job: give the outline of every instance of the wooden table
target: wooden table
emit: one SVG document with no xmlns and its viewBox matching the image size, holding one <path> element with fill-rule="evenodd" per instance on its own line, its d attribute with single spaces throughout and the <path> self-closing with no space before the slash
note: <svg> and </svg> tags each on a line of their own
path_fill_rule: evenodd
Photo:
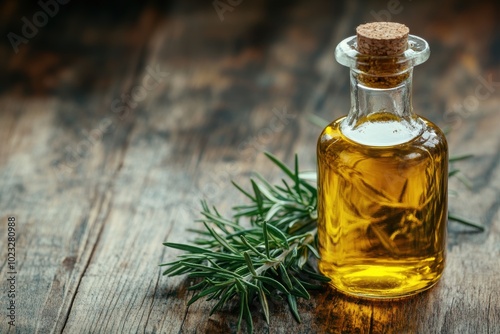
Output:
<svg viewBox="0 0 500 334">
<path fill-rule="evenodd" d="M 335 62 L 332 51 L 342 39 L 353 34 L 357 24 L 385 18 L 408 24 L 413 34 L 423 37 L 431 44 L 431 59 L 414 70 L 414 110 L 443 127 L 451 128 L 449 139 L 452 155 L 473 153 L 475 158 L 455 164 L 470 181 L 470 190 L 454 178 L 449 186 L 457 195 L 449 198 L 452 211 L 481 223 L 486 229 L 480 234 L 450 221 L 447 268 L 441 281 L 433 290 L 404 301 L 379 303 L 352 300 L 326 288 L 298 304 L 304 322 L 297 324 L 284 304 L 271 303 L 271 323 L 268 327 L 257 307 L 253 313 L 257 333 L 500 333 L 500 122 L 499 1 L 452 2 L 381 1 L 367 3 L 231 1 L 194 3 L 176 1 L 166 5 L 159 1 L 132 5 L 74 1 L 44 9 L 35 2 L 21 1 L 1 3 L 0 90 L 0 250 L 1 290 L 0 333 L 235 333 L 237 313 L 230 309 L 209 317 L 210 302 L 198 302 L 187 308 L 191 292 L 186 290 L 190 283 L 181 278 L 163 278 L 158 264 L 175 259 L 180 252 L 165 248 L 161 243 L 189 241 L 202 197 L 226 213 L 243 198 L 229 184 L 231 178 L 245 185 L 252 170 L 278 181 L 282 176 L 260 152 L 267 150 L 290 163 L 297 152 L 304 169 L 315 167 L 315 142 L 320 130 L 308 120 L 310 113 L 331 120 L 348 112 L 348 70 Z M 15 262 L 10 269 L 7 245 L 9 217 L 15 217 Z M 9 303 L 11 283 L 15 283 L 15 327 L 8 326 Z M 35 22 L 37 31 L 24 27 Z"/>
</svg>

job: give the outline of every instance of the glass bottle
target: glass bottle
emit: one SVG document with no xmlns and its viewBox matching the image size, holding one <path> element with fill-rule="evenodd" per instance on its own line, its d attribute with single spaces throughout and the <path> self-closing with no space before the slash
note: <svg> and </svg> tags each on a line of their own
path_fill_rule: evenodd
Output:
<svg viewBox="0 0 500 334">
<path fill-rule="evenodd" d="M 435 124 L 413 113 L 411 99 L 412 68 L 428 59 L 430 52 L 427 41 L 412 35 L 407 35 L 404 53 L 387 56 L 360 54 L 356 36 L 349 37 L 336 46 L 335 57 L 340 64 L 350 67 L 351 107 L 348 115 L 334 121 L 325 128 L 319 138 L 317 147 L 318 167 L 318 237 L 320 256 L 319 269 L 340 292 L 368 299 L 398 298 L 411 295 L 430 288 L 440 279 L 445 263 L 447 209 L 448 152 L 445 136 Z"/>
</svg>

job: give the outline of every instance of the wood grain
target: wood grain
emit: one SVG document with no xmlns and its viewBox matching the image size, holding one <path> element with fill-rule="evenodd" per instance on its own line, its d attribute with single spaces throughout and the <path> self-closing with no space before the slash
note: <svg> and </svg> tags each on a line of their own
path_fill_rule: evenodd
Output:
<svg viewBox="0 0 500 334">
<path fill-rule="evenodd" d="M 469 3 L 449 0 L 441 3 L 400 1 L 396 11 L 387 1 L 335 3 L 331 2 L 245 1 L 224 13 L 222 21 L 211 3 L 163 2 L 153 1 L 127 5 L 75 2 L 59 6 L 59 12 L 15 53 L 7 38 L 0 41 L 0 278 L 5 285 L 7 269 L 7 216 L 17 217 L 17 270 L 16 327 L 9 327 L 3 315 L 0 321 L 0 333 L 236 333 L 237 313 L 230 307 L 209 317 L 210 303 L 200 301 L 188 307 L 190 283 L 182 278 L 164 278 L 158 264 L 173 260 L 180 253 L 162 246 L 163 241 L 184 242 L 191 237 L 187 229 L 195 227 L 200 198 L 205 198 L 226 213 L 242 197 L 228 184 L 232 178 L 244 184 L 253 170 L 277 181 L 281 177 L 260 152 L 267 150 L 290 163 L 298 152 L 303 168 L 315 168 L 315 142 L 320 129 L 307 120 L 310 112 L 332 121 L 349 110 L 348 70 L 334 62 L 333 49 L 343 38 L 353 34 L 355 26 L 387 14 L 430 42 L 432 53 L 430 60 L 415 69 L 413 102 L 416 112 L 451 130 L 449 140 L 452 154 L 473 153 L 475 158 L 456 164 L 473 184 L 470 189 L 454 179 L 449 186 L 458 193 L 450 199 L 450 209 L 485 226 L 486 231 L 479 234 L 450 221 L 447 266 L 442 281 L 428 292 L 402 301 L 370 302 L 345 297 L 328 288 L 313 294 L 311 300 L 298 301 L 303 323 L 296 323 L 284 303 L 271 301 L 271 324 L 267 326 L 257 305 L 252 306 L 256 333 L 500 333 L 500 137 L 499 4 L 493 1 Z M 23 16 L 30 19 L 41 7 L 22 1 L 0 4 L 0 31 L 21 33 Z M 158 82 L 150 89 L 145 89 L 146 78 L 156 69 Z M 4 311 L 8 297 L 2 292 L 0 304 Z"/>
</svg>

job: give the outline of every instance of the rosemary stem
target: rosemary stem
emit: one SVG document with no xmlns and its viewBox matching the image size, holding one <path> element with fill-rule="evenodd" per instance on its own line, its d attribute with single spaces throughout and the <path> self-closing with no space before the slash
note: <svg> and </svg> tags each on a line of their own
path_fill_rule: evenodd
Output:
<svg viewBox="0 0 500 334">
<path fill-rule="evenodd" d="M 269 261 L 265 263 L 261 266 L 256 269 L 255 268 L 256 275 L 251 274 L 251 273 L 245 276 L 244 279 L 246 281 L 250 281 L 255 277 L 253 276 L 258 276 L 265 272 L 272 267 L 276 268 L 281 262 L 285 260 L 288 255 L 295 249 L 298 247 L 298 242 L 296 242 L 291 245 L 291 247 L 286 250 L 282 253 L 276 258 L 272 261 Z"/>
</svg>

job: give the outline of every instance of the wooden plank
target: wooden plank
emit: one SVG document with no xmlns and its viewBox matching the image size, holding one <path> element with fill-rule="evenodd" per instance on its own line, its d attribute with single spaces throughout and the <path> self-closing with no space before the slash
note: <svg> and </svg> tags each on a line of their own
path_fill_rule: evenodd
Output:
<svg viewBox="0 0 500 334">
<path fill-rule="evenodd" d="M 9 73 L 25 72 L 33 81 L 27 80 L 19 83 L 30 98 L 23 100 L 15 94 L 19 87 L 15 82 L 11 84 L 10 94 L 1 98 L 2 119 L 0 126 L 3 137 L 0 160 L 2 167 L 0 177 L 2 185 L 1 200 L 2 223 L 0 228 L 2 235 L 6 236 L 5 214 L 15 215 L 18 221 L 18 238 L 17 242 L 18 276 L 17 318 L 16 327 L 8 327 L 6 320 L 0 323 L 0 332 L 41 333 L 61 332 L 64 327 L 81 279 L 88 266 L 110 209 L 110 190 L 115 171 L 120 168 L 123 145 L 114 144 L 127 142 L 120 140 L 131 126 L 122 124 L 113 131 L 109 128 L 102 128 L 102 138 L 97 138 L 96 142 L 89 143 L 84 132 L 98 129 L 103 119 L 114 116 L 109 106 L 111 102 L 98 96 L 67 101 L 64 96 L 68 89 L 86 89 L 80 80 L 95 59 L 61 56 L 57 55 L 57 50 L 42 52 L 38 47 L 38 41 L 55 32 L 49 29 L 39 33 L 38 39 L 31 40 L 20 53 L 11 57 Z M 40 55 L 49 54 L 56 56 L 56 73 L 65 75 L 57 77 L 63 97 L 42 99 L 30 94 L 46 93 L 52 88 L 46 86 L 49 71 Z M 123 61 L 121 71 L 116 72 L 113 84 L 124 83 L 124 89 L 136 69 Z M 142 34 L 147 34 L 156 17 L 146 10 L 144 14 L 147 18 L 134 27 Z M 130 47 L 129 60 L 137 61 L 142 45 Z M 2 276 L 6 267 L 6 255 L 2 236 Z M 97 47 L 97 52 L 106 57 L 112 49 L 102 50 Z M 72 63 L 69 72 L 64 67 L 69 58 Z M 82 24 L 82 18 L 75 20 L 74 25 Z M 99 87 L 97 82 L 93 82 L 91 90 Z M 25 8 L 21 7 L 19 11 L 20 16 Z M 92 41 L 88 47 L 93 48 Z"/>
<path fill-rule="evenodd" d="M 168 9 L 153 3 L 119 9 L 115 21 L 108 20 L 115 6 L 104 6 L 94 25 L 85 20 L 95 9 L 82 4 L 69 5 L 17 55 L 0 67 L 7 74 L 1 78 L 0 117 L 0 236 L 6 236 L 6 216 L 15 214 L 18 220 L 18 324 L 15 330 L 1 320 L 0 333 L 130 333 L 236 333 L 237 314 L 231 306 L 209 317 L 211 303 L 198 302 L 188 307 L 190 281 L 163 277 L 157 264 L 174 260 L 180 252 L 162 247 L 164 241 L 185 242 L 192 236 L 186 230 L 197 226 L 198 199 L 205 198 L 227 213 L 240 196 L 228 183 L 231 178 L 244 185 L 254 169 L 277 181 L 281 176 L 259 152 L 269 150 L 290 163 L 298 151 L 303 168 L 315 167 L 315 141 L 320 130 L 306 119 L 310 112 L 332 119 L 348 112 L 348 71 L 333 62 L 333 51 L 339 40 L 352 33 L 357 23 L 374 19 L 363 4 L 289 3 L 269 4 L 262 1 L 240 4 L 220 19 L 212 5 L 172 4 Z M 252 306 L 256 333 L 499 333 L 500 323 L 500 214 L 500 139 L 497 127 L 500 123 L 498 86 L 472 110 L 445 114 L 455 105 L 473 102 L 477 86 L 490 75 L 498 82 L 498 52 L 494 51 L 495 3 L 458 6 L 447 12 L 425 3 L 403 5 L 403 11 L 393 17 L 415 27 L 415 33 L 428 39 L 434 52 L 429 62 L 415 69 L 414 102 L 417 111 L 442 126 L 451 125 L 450 146 L 453 153 L 475 153 L 475 159 L 457 164 L 473 183 L 471 191 L 455 180 L 450 186 L 459 193 L 449 202 L 452 209 L 469 218 L 481 220 L 487 231 L 476 234 L 450 222 L 447 270 L 440 284 L 428 292 L 403 301 L 373 302 L 348 298 L 329 289 L 312 294 L 312 299 L 298 301 L 303 323 L 297 324 L 283 302 L 271 301 L 271 325 L 267 325 L 259 308 Z M 162 79 L 122 121 L 111 108 L 112 100 L 141 85 L 150 68 L 158 68 Z M 19 14 L 2 27 L 17 28 L 17 19 L 35 7 L 12 7 L 6 12 Z M 88 144 L 85 132 L 102 129 L 97 142 Z M 2 280 L 6 270 L 6 250 L 2 243 L 0 269 Z M 373 11 L 387 10 L 387 1 L 373 3 Z M 1 45 L 0 52 L 8 55 L 9 46 Z M 473 46 L 463 53 L 463 45 Z"/>
</svg>

